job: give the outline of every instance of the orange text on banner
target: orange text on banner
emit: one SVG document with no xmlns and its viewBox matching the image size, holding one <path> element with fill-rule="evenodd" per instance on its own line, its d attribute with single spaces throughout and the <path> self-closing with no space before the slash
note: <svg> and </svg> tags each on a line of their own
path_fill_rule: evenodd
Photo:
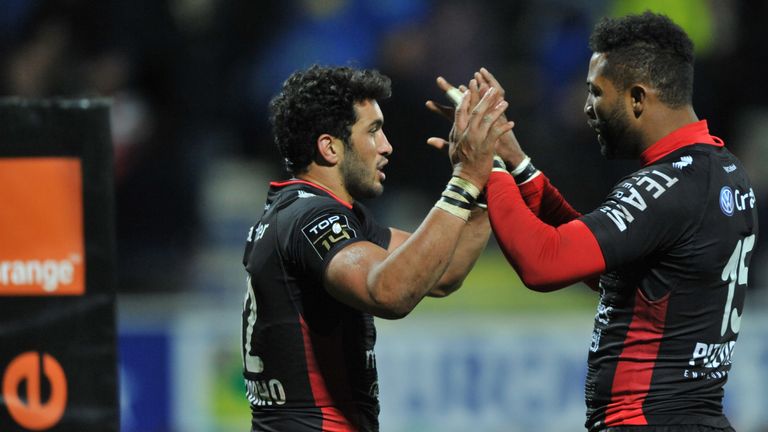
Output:
<svg viewBox="0 0 768 432">
<path fill-rule="evenodd" d="M 54 357 L 46 353 L 42 353 L 42 363 L 40 354 L 29 351 L 21 354 L 12 360 L 4 372 L 2 386 L 2 394 L 7 408 L 13 419 L 21 426 L 29 430 L 42 430 L 51 428 L 59 422 L 65 410 L 67 402 L 67 383 L 66 376 L 61 366 Z M 41 377 L 48 379 L 50 390 L 50 395 L 47 401 L 43 401 Z M 26 396 L 24 401 L 20 396 L 20 384 L 26 380 L 25 392 Z M 40 368 L 41 362 L 43 370 L 41 374 Z"/>
<path fill-rule="evenodd" d="M 81 295 L 85 292 L 82 183 L 81 164 L 79 158 L 65 157 L 26 157 L 22 158 L 0 158 L 0 296 L 24 296 Z"/>
</svg>

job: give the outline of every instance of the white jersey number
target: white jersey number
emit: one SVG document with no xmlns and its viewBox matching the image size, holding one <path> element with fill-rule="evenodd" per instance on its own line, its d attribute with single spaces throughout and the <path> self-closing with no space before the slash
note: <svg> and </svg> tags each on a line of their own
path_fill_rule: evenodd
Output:
<svg viewBox="0 0 768 432">
<path fill-rule="evenodd" d="M 723 270 L 721 277 L 723 281 L 729 281 L 727 299 L 725 305 L 721 330 L 721 336 L 725 335 L 729 325 L 734 333 L 738 333 L 740 329 L 741 316 L 738 310 L 732 305 L 736 287 L 738 285 L 746 285 L 748 278 L 748 268 L 745 263 L 746 259 L 746 254 L 753 250 L 755 240 L 755 234 L 739 240 L 735 248 Z"/>
<path fill-rule="evenodd" d="M 247 321 L 244 329 L 245 335 L 244 336 L 243 362 L 246 372 L 257 373 L 261 373 L 264 368 L 263 362 L 261 358 L 250 354 L 252 337 L 257 315 L 257 306 L 255 297 L 251 285 L 251 277 L 248 275 L 247 282 L 246 296 L 244 302 L 244 308 L 248 307 L 247 314 Z"/>
</svg>

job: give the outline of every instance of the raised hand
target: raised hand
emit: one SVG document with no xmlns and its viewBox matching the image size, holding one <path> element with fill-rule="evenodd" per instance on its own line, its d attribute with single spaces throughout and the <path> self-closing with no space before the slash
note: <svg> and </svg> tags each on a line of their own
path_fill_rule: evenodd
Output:
<svg viewBox="0 0 768 432">
<path fill-rule="evenodd" d="M 426 107 L 431 111 L 445 118 L 450 121 L 453 121 L 455 117 L 455 108 L 454 104 L 448 105 L 439 104 L 429 99 L 426 103 Z M 452 129 L 447 140 L 440 137 L 430 137 L 427 141 L 428 144 L 440 150 L 449 150 L 455 134 L 454 128 Z M 446 79 L 441 76 L 436 79 L 437 86 L 446 94 L 450 91 L 453 92 L 457 90 L 463 95 L 467 91 L 467 87 L 461 84 L 458 88 L 449 83 Z"/>
<path fill-rule="evenodd" d="M 455 106 L 459 104 L 452 100 L 450 105 L 440 104 L 429 99 L 426 103 L 426 107 L 431 111 L 445 118 L 451 122 L 454 118 Z M 436 80 L 438 87 L 447 94 L 450 92 L 454 92 L 454 88 L 462 94 L 467 90 L 467 86 L 461 85 L 458 88 L 449 83 L 446 79 L 439 75 Z"/>
<path fill-rule="evenodd" d="M 491 86 L 481 97 L 480 86 L 476 81 L 472 80 L 467 91 L 455 112 L 454 129 L 456 139 L 450 150 L 451 161 L 454 165 L 453 175 L 461 177 L 471 182 L 481 190 L 485 185 L 491 172 L 495 144 L 501 135 L 510 131 L 512 127 L 511 123 L 502 118 L 503 113 L 509 104 L 498 96 L 498 91 Z"/>
<path fill-rule="evenodd" d="M 455 120 L 456 114 L 456 108 L 440 105 L 431 100 L 427 102 L 427 107 L 431 110 L 455 122 L 454 123 L 447 140 L 439 137 L 432 137 L 427 140 L 428 144 L 438 149 L 447 150 L 451 156 L 453 153 L 453 146 L 457 140 L 457 132 Z M 457 88 L 451 85 L 448 81 L 441 77 L 437 77 L 437 85 L 445 92 L 456 90 L 460 90 L 461 96 L 458 100 L 459 105 L 463 99 L 469 98 L 469 106 L 474 107 L 479 103 L 480 99 L 488 90 L 489 86 L 482 86 L 474 79 L 470 80 L 469 87 L 462 85 Z M 467 124 L 460 124 L 461 130 L 466 129 Z M 476 90 L 470 93 L 468 88 Z M 452 163 L 456 161 L 451 158 Z"/>
<path fill-rule="evenodd" d="M 496 145 L 496 152 L 505 162 L 510 169 L 516 167 L 526 156 L 512 130 L 502 135 Z M 497 89 L 502 100 L 505 96 L 505 91 L 493 74 L 485 68 L 482 68 L 474 74 L 474 78 L 479 84 L 481 89 L 493 87 Z M 506 121 L 505 115 L 503 120 Z"/>
</svg>

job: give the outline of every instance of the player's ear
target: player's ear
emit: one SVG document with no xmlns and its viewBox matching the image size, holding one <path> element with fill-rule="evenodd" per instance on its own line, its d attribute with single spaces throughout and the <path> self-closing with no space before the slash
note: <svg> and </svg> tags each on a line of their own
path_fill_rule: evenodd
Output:
<svg viewBox="0 0 768 432">
<path fill-rule="evenodd" d="M 633 85 L 629 91 L 630 96 L 631 108 L 635 118 L 639 118 L 642 114 L 645 108 L 646 100 L 648 95 L 645 87 L 641 85 Z"/>
<path fill-rule="evenodd" d="M 317 139 L 316 143 L 318 158 L 318 162 L 324 165 L 328 165 L 332 166 L 335 165 L 341 161 L 341 155 L 343 144 L 339 139 L 329 134 L 321 134 Z"/>
</svg>

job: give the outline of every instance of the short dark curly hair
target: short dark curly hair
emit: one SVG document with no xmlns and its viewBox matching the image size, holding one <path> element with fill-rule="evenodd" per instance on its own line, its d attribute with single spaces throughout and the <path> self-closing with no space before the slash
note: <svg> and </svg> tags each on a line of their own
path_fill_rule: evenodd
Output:
<svg viewBox="0 0 768 432">
<path fill-rule="evenodd" d="M 693 43 L 683 29 L 666 16 L 648 11 L 638 15 L 629 15 L 619 18 L 604 18 L 597 23 L 590 37 L 589 45 L 593 52 L 607 54 L 608 65 L 606 69 L 606 76 L 621 90 L 626 90 L 634 83 L 641 82 L 652 86 L 659 90 L 659 99 L 674 109 L 691 103 L 693 90 Z"/>
<path fill-rule="evenodd" d="M 294 72 L 283 84 L 281 92 L 271 100 L 270 107 L 274 138 L 289 173 L 296 174 L 304 172 L 317 155 L 315 143 L 317 136 L 327 133 L 342 140 L 347 146 L 351 131 L 351 127 L 357 120 L 353 104 L 367 100 L 380 100 L 388 98 L 391 94 L 391 79 L 375 70 L 346 67 L 331 67 L 314 65 L 307 69 Z"/>
</svg>

